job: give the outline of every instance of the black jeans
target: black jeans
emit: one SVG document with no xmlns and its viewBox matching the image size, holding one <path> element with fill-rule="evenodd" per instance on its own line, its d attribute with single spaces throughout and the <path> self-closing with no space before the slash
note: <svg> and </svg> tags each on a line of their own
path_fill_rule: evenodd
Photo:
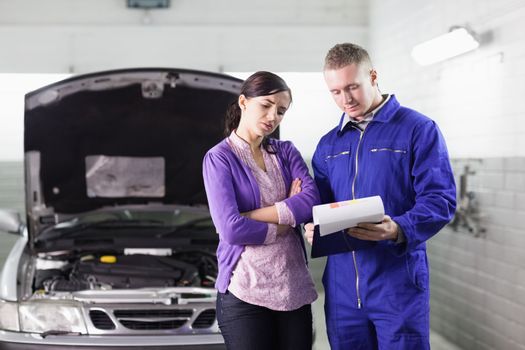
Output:
<svg viewBox="0 0 525 350">
<path fill-rule="evenodd" d="M 227 291 L 226 293 L 217 293 L 217 320 L 228 350 L 311 350 L 312 346 L 312 318 L 311 305 L 307 304 L 297 310 L 289 311 L 276 311 L 263 307 L 246 303 Z"/>
</svg>

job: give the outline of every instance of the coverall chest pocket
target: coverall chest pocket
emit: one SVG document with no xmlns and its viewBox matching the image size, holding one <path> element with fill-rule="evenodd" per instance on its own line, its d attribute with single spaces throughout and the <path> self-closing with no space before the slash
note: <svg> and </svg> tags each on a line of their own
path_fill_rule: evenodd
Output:
<svg viewBox="0 0 525 350">
<path fill-rule="evenodd" d="M 340 194 L 347 191 L 345 190 L 348 186 L 348 177 L 352 172 L 351 158 L 352 156 L 350 148 L 345 149 L 333 150 L 325 156 L 326 167 L 328 171 L 328 175 L 330 179 L 330 185 L 333 191 Z"/>
<path fill-rule="evenodd" d="M 368 147 L 368 155 L 373 164 L 389 174 L 396 174 L 400 172 L 404 172 L 407 170 L 406 166 L 409 160 L 409 154 L 407 145 L 398 143 L 393 143 L 386 142 L 382 143 L 377 143 Z"/>
<path fill-rule="evenodd" d="M 325 157 L 325 161 L 330 174 L 333 180 L 335 175 L 345 173 L 350 170 L 350 166 L 351 150 L 349 149 L 345 149 L 341 150 L 332 152 Z"/>
</svg>

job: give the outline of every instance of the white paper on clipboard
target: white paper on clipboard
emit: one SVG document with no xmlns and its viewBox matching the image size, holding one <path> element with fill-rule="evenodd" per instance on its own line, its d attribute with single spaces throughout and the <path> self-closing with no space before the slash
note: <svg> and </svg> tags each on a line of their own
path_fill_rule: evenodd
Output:
<svg viewBox="0 0 525 350">
<path fill-rule="evenodd" d="M 322 236 L 355 226 L 360 223 L 374 223 L 382 221 L 384 214 L 384 208 L 382 200 L 380 196 L 372 196 L 358 199 L 313 206 L 313 220 L 315 225 L 319 225 L 320 236 Z"/>
</svg>

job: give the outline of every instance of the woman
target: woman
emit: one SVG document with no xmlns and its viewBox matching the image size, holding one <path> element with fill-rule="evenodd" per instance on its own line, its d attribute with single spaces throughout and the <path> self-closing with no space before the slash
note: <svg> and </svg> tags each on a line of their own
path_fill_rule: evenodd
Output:
<svg viewBox="0 0 525 350">
<path fill-rule="evenodd" d="M 219 325 L 228 349 L 312 349 L 312 323 L 311 304 L 317 297 L 314 284 L 307 269 L 305 249 L 299 226 L 311 218 L 311 207 L 319 203 L 319 193 L 300 154 L 291 142 L 279 141 L 268 137 L 279 125 L 292 101 L 291 91 L 282 78 L 272 73 L 260 71 L 253 74 L 243 83 L 238 101 L 232 104 L 226 115 L 226 138 L 210 150 L 204 158 L 203 171 L 205 186 L 212 218 L 220 237 L 217 253 L 219 272 L 217 279 L 217 316 Z"/>
</svg>

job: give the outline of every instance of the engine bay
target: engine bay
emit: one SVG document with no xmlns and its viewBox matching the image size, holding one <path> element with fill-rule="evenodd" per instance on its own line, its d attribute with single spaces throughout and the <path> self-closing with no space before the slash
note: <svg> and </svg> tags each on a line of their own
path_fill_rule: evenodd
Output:
<svg viewBox="0 0 525 350">
<path fill-rule="evenodd" d="M 120 251 L 96 252 L 80 252 L 68 251 L 49 253 L 40 253 L 36 260 L 33 284 L 33 290 L 39 294 L 55 292 L 74 292 L 86 290 L 102 290 L 175 287 L 196 287 L 213 288 L 217 275 L 217 262 L 215 254 L 204 250 L 192 250 L 173 252 L 166 256 L 166 249 L 153 250 L 147 253 L 131 253 L 125 249 Z"/>
</svg>

